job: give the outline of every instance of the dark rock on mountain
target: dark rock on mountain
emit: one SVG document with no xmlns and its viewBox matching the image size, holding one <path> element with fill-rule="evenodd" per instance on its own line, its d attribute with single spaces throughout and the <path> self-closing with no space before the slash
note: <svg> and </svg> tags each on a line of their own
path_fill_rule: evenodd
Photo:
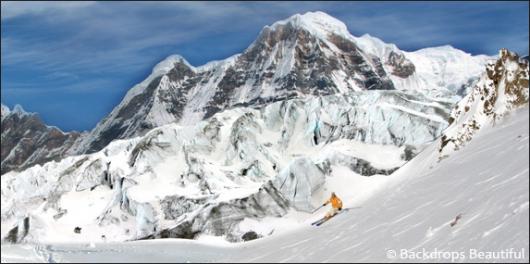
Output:
<svg viewBox="0 0 530 264">
<path fill-rule="evenodd" d="M 1 174 L 14 170 L 22 170 L 31 166 L 44 163 L 53 160 L 59 160 L 65 157 L 67 152 L 74 144 L 81 134 L 77 132 L 73 132 L 65 133 L 55 127 L 51 127 L 44 124 L 37 114 L 25 112 L 20 106 L 15 106 L 15 110 L 11 111 L 6 106 L 2 105 L 1 134 Z"/>
<path fill-rule="evenodd" d="M 392 74 L 398 76 L 402 78 L 406 78 L 413 74 L 415 72 L 415 68 L 414 64 L 405 58 L 406 57 L 402 54 L 392 51 L 389 55 L 388 59 L 387 64 L 393 67 L 393 69 Z"/>
<path fill-rule="evenodd" d="M 521 60 L 517 54 L 502 48 L 499 53 L 499 57 L 496 61 L 489 63 L 486 67 L 486 75 L 479 80 L 472 92 L 462 99 L 453 109 L 449 120 L 451 125 L 446 129 L 441 137 L 439 150 L 441 159 L 452 151 L 456 151 L 463 147 L 467 142 L 471 140 L 474 134 L 484 126 L 492 124 L 514 109 L 527 105 L 529 101 L 529 62 L 526 60 Z"/>
</svg>

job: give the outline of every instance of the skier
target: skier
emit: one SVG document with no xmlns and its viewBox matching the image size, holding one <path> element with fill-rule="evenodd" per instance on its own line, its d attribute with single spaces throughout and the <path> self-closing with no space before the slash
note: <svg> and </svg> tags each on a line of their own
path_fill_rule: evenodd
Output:
<svg viewBox="0 0 530 264">
<path fill-rule="evenodd" d="M 319 226 L 334 216 L 340 211 L 342 210 L 342 202 L 334 192 L 332 192 L 331 196 L 321 207 L 317 208 L 317 210 L 325 206 L 330 203 L 331 203 L 332 207 L 330 211 L 326 213 L 326 215 L 322 218 L 310 224 L 312 225 Z"/>
<path fill-rule="evenodd" d="M 330 203 L 331 203 L 332 207 L 330 211 L 327 213 L 326 214 L 325 219 L 328 219 L 332 217 L 340 211 L 342 210 L 342 202 L 340 198 L 339 199 L 333 191 L 330 198 L 330 199 L 326 201 L 323 205 L 324 206 L 325 206 Z"/>
</svg>

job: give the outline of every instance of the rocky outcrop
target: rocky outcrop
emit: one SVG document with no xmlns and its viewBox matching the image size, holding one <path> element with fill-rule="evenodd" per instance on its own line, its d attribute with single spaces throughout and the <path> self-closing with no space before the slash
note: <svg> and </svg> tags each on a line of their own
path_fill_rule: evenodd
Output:
<svg viewBox="0 0 530 264">
<path fill-rule="evenodd" d="M 466 142 L 470 141 L 475 133 L 484 126 L 493 124 L 507 114 L 515 109 L 528 104 L 529 96 L 529 63 L 525 60 L 520 60 L 518 55 L 505 49 L 501 49 L 497 60 L 487 65 L 486 72 L 474 88 L 472 92 L 462 99 L 454 108 L 449 119 L 450 125 L 444 132 L 441 138 L 439 150 L 441 159 L 452 151 L 457 150 L 464 146 Z"/>
<path fill-rule="evenodd" d="M 75 132 L 65 133 L 55 127 L 51 127 L 44 124 L 37 114 L 25 112 L 20 106 L 15 106 L 12 112 L 6 106 L 2 105 L 1 134 L 1 175 L 13 170 L 22 170 L 31 166 L 44 163 L 53 160 L 59 160 L 67 156 L 67 152 L 75 143 L 82 134 Z"/>
<path fill-rule="evenodd" d="M 406 78 L 412 75 L 415 71 L 415 67 L 413 63 L 404 56 L 404 54 L 392 51 L 389 55 L 387 60 L 387 64 L 392 67 L 392 74 L 399 77 L 404 78 Z"/>
<path fill-rule="evenodd" d="M 23 241 L 28 234 L 29 233 L 30 225 L 30 217 L 26 216 L 28 217 L 24 217 L 22 221 L 16 225 L 16 226 L 9 230 L 3 241 L 10 243 L 19 243 Z"/>
</svg>

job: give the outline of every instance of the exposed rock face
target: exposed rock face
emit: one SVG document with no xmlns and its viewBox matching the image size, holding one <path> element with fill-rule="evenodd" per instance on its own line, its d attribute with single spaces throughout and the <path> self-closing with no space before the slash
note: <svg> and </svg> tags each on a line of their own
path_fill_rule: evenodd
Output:
<svg viewBox="0 0 530 264">
<path fill-rule="evenodd" d="M 247 232 L 240 238 L 244 241 L 249 241 L 257 239 L 259 237 L 257 233 L 253 231 L 248 231 L 250 232 Z"/>
<path fill-rule="evenodd" d="M 392 74 L 402 78 L 406 78 L 413 74 L 415 71 L 415 67 L 413 63 L 409 60 L 401 53 L 399 53 L 392 51 L 389 55 L 387 62 L 388 65 L 392 67 Z"/>
<path fill-rule="evenodd" d="M 30 225 L 30 218 L 28 217 L 24 217 L 22 221 L 17 225 L 11 229 L 9 231 L 4 239 L 5 242 L 12 243 L 18 243 L 23 241 L 28 234 L 29 233 Z"/>
<path fill-rule="evenodd" d="M 451 124 L 443 134 L 441 140 L 439 151 L 441 157 L 464 146 L 482 126 L 493 124 L 499 119 L 514 109 L 528 104 L 529 96 L 529 74 L 528 61 L 519 59 L 518 55 L 505 49 L 500 50 L 498 60 L 487 65 L 486 72 L 471 92 L 455 106 L 449 119 Z"/>
<path fill-rule="evenodd" d="M 65 133 L 55 127 L 46 126 L 35 113 L 26 113 L 20 106 L 16 106 L 14 110 L 10 111 L 6 106 L 2 105 L 1 134 L 1 175 L 11 170 L 21 170 L 37 164 L 42 164 L 51 160 L 59 160 L 66 156 L 66 153 L 72 146 L 81 135 L 76 132 Z"/>
</svg>

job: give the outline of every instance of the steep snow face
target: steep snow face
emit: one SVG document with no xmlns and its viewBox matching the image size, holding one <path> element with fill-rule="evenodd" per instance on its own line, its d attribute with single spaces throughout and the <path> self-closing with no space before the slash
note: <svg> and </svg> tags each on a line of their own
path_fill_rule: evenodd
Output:
<svg viewBox="0 0 530 264">
<path fill-rule="evenodd" d="M 69 148 L 80 138 L 80 134 L 76 132 L 64 133 L 58 128 L 45 125 L 36 113 L 27 113 L 20 105 L 16 105 L 12 111 L 7 107 L 2 104 L 1 133 L 1 175 L 11 170 L 22 170 L 36 164 L 42 164 L 51 160 L 57 160 L 64 157 Z"/>
<path fill-rule="evenodd" d="M 392 44 L 387 44 L 376 38 L 367 35 L 357 38 L 349 33 L 344 23 L 322 12 L 310 12 L 302 15 L 296 15 L 263 28 L 256 40 L 241 53 L 221 61 L 215 61 L 199 67 L 193 67 L 178 55 L 171 56 L 159 64 L 147 79 L 130 90 L 120 104 L 79 144 L 74 148 L 71 154 L 90 153 L 100 150 L 113 140 L 143 135 L 153 128 L 174 122 L 184 125 L 194 124 L 220 111 L 240 106 L 259 107 L 273 102 L 296 98 L 369 90 L 413 90 L 437 99 L 453 103 L 463 96 L 479 74 L 487 58 L 483 56 L 472 56 L 455 49 L 444 47 L 422 50 L 415 52 L 403 52 Z"/>
<path fill-rule="evenodd" d="M 393 44 L 388 44 L 375 37 L 366 34 L 360 37 L 353 37 L 360 48 L 381 58 L 386 71 L 393 73 L 390 77 L 396 89 L 403 90 L 416 90 L 421 91 L 432 97 L 445 98 L 450 101 L 457 102 L 463 96 L 467 94 L 467 89 L 475 83 L 483 72 L 486 64 L 495 58 L 483 55 L 473 56 L 460 50 L 456 49 L 449 45 L 437 47 L 427 48 L 412 52 L 401 51 Z M 396 73 L 395 64 L 399 66 Z M 403 75 L 407 71 L 411 74 Z"/>
<path fill-rule="evenodd" d="M 200 235 L 222 236 L 231 241 L 240 241 L 248 230 L 240 222 L 288 215 L 291 209 L 310 212 L 327 198 L 329 190 L 339 188 L 341 176 L 334 177 L 334 173 L 346 170 L 359 177 L 390 174 L 409 160 L 426 144 L 436 139 L 447 125 L 448 105 L 425 97 L 420 94 L 395 91 L 367 91 L 355 93 L 279 101 L 258 109 L 238 108 L 223 111 L 193 126 L 167 125 L 152 130 L 144 136 L 115 141 L 99 152 L 73 157 L 32 167 L 22 172 L 10 172 L 2 176 L 2 238 L 24 219 L 29 218 L 29 234 L 15 241 L 122 241 L 134 239 L 175 237 L 194 238 Z M 268 230 L 258 234 L 266 237 L 272 231 Z"/>
<path fill-rule="evenodd" d="M 450 120 L 451 124 L 444 133 L 440 141 L 440 158 L 464 146 L 480 128 L 490 123 L 494 123 L 500 118 L 514 109 L 523 106 L 528 105 L 529 91 L 529 74 L 528 61 L 519 59 L 518 55 L 505 49 L 502 49 L 496 62 L 488 64 L 486 72 L 471 92 L 455 106 L 451 114 Z"/>
<path fill-rule="evenodd" d="M 417 67 L 417 75 L 414 81 L 414 84 L 404 83 L 402 87 L 406 86 L 406 89 L 416 89 L 427 88 L 430 93 L 438 97 L 448 97 L 452 95 L 458 95 L 456 102 L 467 93 L 463 90 L 472 85 L 484 71 L 484 66 L 495 58 L 482 55 L 474 56 L 449 46 L 441 46 L 443 47 L 428 48 L 412 52 L 406 53 L 406 55 Z"/>
</svg>

